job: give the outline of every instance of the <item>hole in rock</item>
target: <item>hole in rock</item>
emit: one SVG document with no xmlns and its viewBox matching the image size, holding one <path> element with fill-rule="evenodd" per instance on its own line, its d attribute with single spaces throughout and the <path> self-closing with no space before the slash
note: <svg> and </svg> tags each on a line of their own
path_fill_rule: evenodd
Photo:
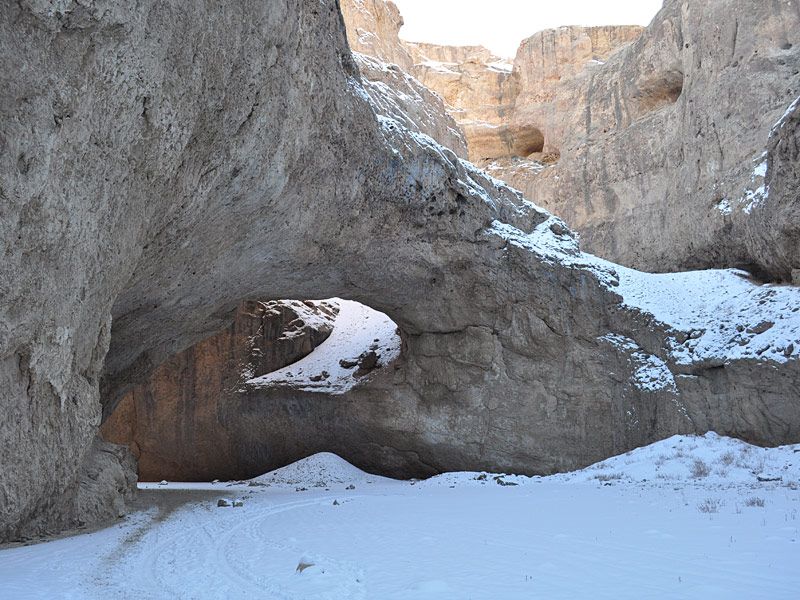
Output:
<svg viewBox="0 0 800 600">
<path fill-rule="evenodd" d="M 349 402 L 349 394 L 382 374 L 400 355 L 401 340 L 396 324 L 386 315 L 356 302 L 338 299 L 316 301 L 242 301 L 229 327 L 168 359 L 152 373 L 148 380 L 129 391 L 100 430 L 105 440 L 129 446 L 138 459 L 139 478 L 143 481 L 207 481 L 250 478 L 308 455 L 329 449 L 323 433 L 325 421 L 336 408 L 336 402 Z"/>
<path fill-rule="evenodd" d="M 643 82 L 639 83 L 637 93 L 633 96 L 638 106 L 638 114 L 642 114 L 656 110 L 664 106 L 675 103 L 681 95 L 684 82 L 684 76 L 682 72 L 678 71 L 667 71 L 656 76 L 651 77 Z"/>
<path fill-rule="evenodd" d="M 544 144 L 545 140 L 542 131 L 536 127 L 530 125 L 521 127 L 513 132 L 513 142 L 512 151 L 513 155 L 521 157 L 527 157 L 533 154 L 542 152 L 544 148 Z"/>
</svg>

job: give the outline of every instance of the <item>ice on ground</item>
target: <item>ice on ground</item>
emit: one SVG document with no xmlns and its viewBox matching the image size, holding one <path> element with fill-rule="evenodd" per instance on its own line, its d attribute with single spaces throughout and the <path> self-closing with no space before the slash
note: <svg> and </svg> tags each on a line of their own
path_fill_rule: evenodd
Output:
<svg viewBox="0 0 800 600">
<path fill-rule="evenodd" d="M 388 365 L 399 356 L 401 343 L 396 324 L 386 315 L 356 302 L 339 299 L 331 299 L 339 305 L 339 312 L 333 325 L 333 331 L 327 339 L 304 358 L 288 366 L 265 375 L 248 381 L 248 385 L 263 387 L 273 387 L 290 386 L 297 389 L 335 394 L 342 394 L 359 383 L 361 378 L 355 376 L 357 367 L 342 367 L 341 360 L 355 360 L 364 353 L 375 352 L 378 356 L 378 367 Z"/>
</svg>

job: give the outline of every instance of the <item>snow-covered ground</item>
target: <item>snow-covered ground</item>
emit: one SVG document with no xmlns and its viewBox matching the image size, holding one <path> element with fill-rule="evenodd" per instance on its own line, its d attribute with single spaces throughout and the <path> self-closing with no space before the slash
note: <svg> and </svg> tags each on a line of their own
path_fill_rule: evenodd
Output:
<svg viewBox="0 0 800 600">
<path fill-rule="evenodd" d="M 147 485 L 152 494 L 194 494 L 185 490 L 206 490 L 206 495 L 167 515 L 155 509 L 134 514 L 121 524 L 93 533 L 30 546 L 0 550 L 0 598 L 132 598 L 387 599 L 638 598 L 798 598 L 800 587 L 800 445 L 765 450 L 709 433 L 706 437 L 677 436 L 573 473 L 540 478 L 473 473 L 445 474 L 426 481 L 396 481 L 369 475 L 331 454 L 320 454 L 251 481 L 236 483 Z M 243 507 L 217 507 L 217 498 L 243 499 Z"/>
</svg>

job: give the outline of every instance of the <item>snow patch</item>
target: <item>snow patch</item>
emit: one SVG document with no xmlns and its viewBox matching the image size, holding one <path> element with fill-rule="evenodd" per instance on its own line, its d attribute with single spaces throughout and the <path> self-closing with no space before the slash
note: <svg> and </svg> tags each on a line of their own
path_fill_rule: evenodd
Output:
<svg viewBox="0 0 800 600">
<path fill-rule="evenodd" d="M 785 125 L 788 120 L 790 115 L 800 106 L 800 96 L 790 104 L 780 119 L 775 123 L 771 129 L 770 136 L 771 137 L 775 136 L 781 128 Z"/>
<path fill-rule="evenodd" d="M 666 390 L 676 393 L 678 392 L 673 375 L 666 363 L 656 356 L 646 353 L 632 339 L 616 334 L 608 334 L 600 338 L 628 354 L 634 368 L 631 380 L 635 386 L 642 390 L 651 392 Z"/>
<path fill-rule="evenodd" d="M 729 215 L 733 212 L 733 208 L 730 202 L 724 197 L 716 206 L 717 210 L 718 210 L 724 215 Z"/>
<path fill-rule="evenodd" d="M 254 482 L 278 486 L 321 488 L 337 485 L 360 483 L 386 480 L 386 478 L 369 474 L 359 469 L 337 455 L 329 452 L 321 452 L 270 472 L 253 479 Z"/>
<path fill-rule="evenodd" d="M 666 355 L 678 364 L 710 363 L 720 366 L 731 360 L 748 359 L 781 363 L 797 359 L 800 352 L 800 288 L 788 285 L 758 284 L 750 281 L 746 272 L 734 269 L 697 271 L 665 274 L 652 274 L 621 266 L 579 251 L 578 242 L 560 220 L 551 216 L 528 234 L 508 224 L 495 220 L 486 233 L 499 236 L 510 244 L 529 250 L 545 262 L 591 271 L 603 286 L 622 297 L 622 305 L 649 315 L 669 332 L 664 349 Z"/>
</svg>

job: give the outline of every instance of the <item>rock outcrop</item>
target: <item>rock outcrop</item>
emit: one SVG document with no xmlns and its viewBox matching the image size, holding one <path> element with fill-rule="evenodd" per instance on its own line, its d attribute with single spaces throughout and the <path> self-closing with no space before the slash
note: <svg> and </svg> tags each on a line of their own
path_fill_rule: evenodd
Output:
<svg viewBox="0 0 800 600">
<path fill-rule="evenodd" d="M 395 65 L 407 73 L 412 74 L 413 58 L 399 38 L 399 32 L 404 23 L 401 13 L 391 0 L 343 0 L 340 5 L 347 28 L 348 43 L 353 51 L 376 58 L 386 63 Z"/>
<path fill-rule="evenodd" d="M 513 107 L 509 112 L 508 123 L 515 130 L 537 130 L 541 132 L 540 150 L 557 157 L 563 144 L 581 130 L 583 123 L 574 119 L 577 104 L 581 105 L 592 99 L 579 99 L 574 96 L 575 80 L 582 80 L 593 69 L 605 63 L 611 55 L 640 38 L 645 28 L 638 26 L 613 26 L 583 27 L 569 26 L 539 32 L 521 42 L 515 59 L 513 76 L 518 86 L 518 93 L 513 100 Z M 530 155 L 518 151 L 513 156 L 526 158 Z"/>
<path fill-rule="evenodd" d="M 419 43 L 404 43 L 414 58 L 413 73 L 418 79 L 443 97 L 466 138 L 471 162 L 478 164 L 488 158 L 506 157 L 520 151 L 520 147 L 531 143 L 528 136 L 511 128 L 507 117 L 510 113 L 519 90 L 517 79 L 512 76 L 512 65 L 481 46 L 450 47 Z"/>
<path fill-rule="evenodd" d="M 572 81 L 573 111 L 562 111 L 562 121 L 569 124 L 558 165 L 526 180 L 507 177 L 533 200 L 542 203 L 577 229 L 587 249 L 617 262 L 652 271 L 738 266 L 746 268 L 768 279 L 790 280 L 789 264 L 777 269 L 771 247 L 791 245 L 796 238 L 776 239 L 792 224 L 757 217 L 773 203 L 784 207 L 796 203 L 796 193 L 781 199 L 777 190 L 762 198 L 770 131 L 800 92 L 800 14 L 796 6 L 787 4 L 755 4 L 738 0 L 688 1 L 668 1 L 639 40 Z"/>
<path fill-rule="evenodd" d="M 758 4 L 737 0 L 669 0 L 647 28 L 633 27 L 564 27 L 537 33 L 521 43 L 511 73 L 483 48 L 458 48 L 402 42 L 396 33 L 403 19 L 378 18 L 385 26 L 374 34 L 384 42 L 361 50 L 381 54 L 411 54 L 413 65 L 403 67 L 446 100 L 467 138 L 470 159 L 565 220 L 579 232 L 587 249 L 611 260 L 653 272 L 719 267 L 743 267 L 768 280 L 792 281 L 791 273 L 800 267 L 793 249 L 798 245 L 791 216 L 797 195 L 782 196 L 781 185 L 766 187 L 770 131 L 800 93 L 800 15 L 794 4 Z M 386 12 L 385 3 L 371 2 L 369 10 Z"/>
<path fill-rule="evenodd" d="M 402 70 L 396 65 L 384 62 L 362 54 L 353 54 L 362 77 L 364 89 L 381 114 L 389 116 L 408 129 L 424 133 L 462 158 L 467 158 L 468 154 L 466 139 L 440 97 L 416 79 Z"/>
<path fill-rule="evenodd" d="M 0 272 L 0 406 L 6 419 L 0 424 L 0 539 L 38 531 L 72 511 L 60 498 L 75 486 L 98 429 L 102 405 L 111 406 L 170 357 L 228 326 L 236 308 L 244 298 L 351 298 L 381 311 L 397 324 L 403 339 L 402 357 L 334 401 L 329 395 L 293 389 L 253 390 L 251 427 L 267 439 L 276 431 L 293 435 L 293 453 L 326 443 L 360 465 L 392 474 L 481 467 L 537 473 L 572 467 L 675 433 L 710 428 L 772 445 L 800 438 L 800 326 L 798 290 L 755 286 L 728 272 L 677 281 L 639 274 L 583 255 L 566 224 L 390 116 L 377 116 L 361 83 L 336 2 L 200 3 L 188 14 L 183 2 L 149 0 L 133 4 L 15 3 L 0 13 L 0 179 L 4 260 Z M 682 287 L 695 291 L 676 299 L 693 310 L 675 316 L 657 302 Z M 699 289 L 710 277 L 717 288 L 710 298 Z"/>
<path fill-rule="evenodd" d="M 272 301 L 268 302 L 246 301 L 238 308 L 229 327 L 170 358 L 156 369 L 145 383 L 134 386 L 113 409 L 100 430 L 105 440 L 130 447 L 138 463 L 138 475 L 141 480 L 208 481 L 222 477 L 241 478 L 261 473 L 262 460 L 252 446 L 230 430 L 228 424 L 250 413 L 240 400 L 246 381 L 289 365 L 307 355 L 330 335 L 338 308 L 334 302 Z"/>
<path fill-rule="evenodd" d="M 745 222 L 747 247 L 751 256 L 759 257 L 759 268 L 773 276 L 800 286 L 800 199 L 797 194 L 800 189 L 800 97 L 790 106 L 773 128 L 768 139 L 766 154 L 759 165 L 763 170 L 763 180 L 756 176 L 748 187 L 756 189 L 746 191 L 744 197 L 749 203 L 742 208 L 749 216 Z"/>
</svg>

